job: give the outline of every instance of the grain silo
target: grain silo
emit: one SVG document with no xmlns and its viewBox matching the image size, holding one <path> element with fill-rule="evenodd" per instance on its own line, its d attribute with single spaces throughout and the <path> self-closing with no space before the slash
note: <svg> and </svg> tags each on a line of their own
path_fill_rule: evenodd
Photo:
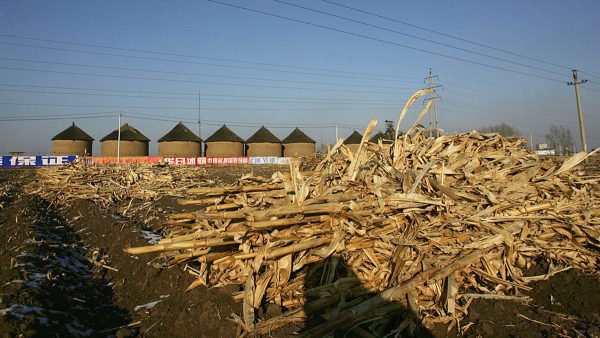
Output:
<svg viewBox="0 0 600 338">
<path fill-rule="evenodd" d="M 266 128 L 263 125 L 260 129 L 249 138 L 246 141 L 247 156 L 253 157 L 270 156 L 280 157 L 282 153 L 282 149 L 281 140 L 280 140 Z"/>
<path fill-rule="evenodd" d="M 201 146 L 202 140 L 181 122 L 179 122 L 174 128 L 158 140 L 158 152 L 159 156 L 168 157 L 194 157 L 201 156 Z"/>
<path fill-rule="evenodd" d="M 148 156 L 149 150 L 149 139 L 136 129 L 128 124 L 126 122 L 120 129 L 120 147 L 119 152 L 120 156 Z M 117 129 L 112 132 L 100 140 L 101 144 L 101 156 L 117 156 L 118 149 L 117 144 L 118 144 L 119 130 Z"/>
<path fill-rule="evenodd" d="M 283 148 L 283 153 L 285 157 L 296 157 L 303 156 L 315 153 L 315 141 L 309 137 L 299 129 L 295 128 L 286 138 L 282 140 Z"/>
<path fill-rule="evenodd" d="M 224 125 L 205 140 L 205 154 L 209 157 L 227 157 L 244 156 L 244 140 L 242 139 L 232 131 L 225 125 Z"/>
<path fill-rule="evenodd" d="M 355 130 L 351 135 L 344 140 L 344 145 L 348 148 L 353 152 L 357 151 L 362 140 L 362 135 Z"/>
<path fill-rule="evenodd" d="M 80 156 L 91 155 L 92 149 L 93 138 L 73 123 L 72 125 L 52 138 L 53 149 L 52 154 L 55 155 L 78 155 Z"/>
</svg>

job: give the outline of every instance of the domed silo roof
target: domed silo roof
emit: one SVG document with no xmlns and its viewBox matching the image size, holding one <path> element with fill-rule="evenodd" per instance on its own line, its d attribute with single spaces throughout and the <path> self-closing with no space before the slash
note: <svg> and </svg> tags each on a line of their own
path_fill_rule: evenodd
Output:
<svg viewBox="0 0 600 338">
<path fill-rule="evenodd" d="M 244 141 L 243 139 L 236 134 L 225 125 L 224 125 L 216 131 L 204 141 L 207 142 L 239 142 L 243 143 Z"/>
<path fill-rule="evenodd" d="M 344 140 L 344 144 L 348 145 L 353 144 L 360 144 L 362 140 L 362 135 L 355 130 L 351 135 Z"/>
<path fill-rule="evenodd" d="M 266 127 L 262 126 L 261 128 L 256 131 L 253 135 L 246 140 L 246 143 L 282 143 L 280 142 L 282 141 L 269 131 Z"/>
<path fill-rule="evenodd" d="M 126 123 L 121 126 L 120 131 L 120 137 L 121 141 L 134 141 L 147 142 L 151 141 L 148 138 L 135 128 L 131 126 L 127 123 Z M 119 137 L 119 131 L 117 128 L 99 141 L 102 142 L 112 140 L 117 141 Z"/>
<path fill-rule="evenodd" d="M 308 136 L 298 128 L 295 128 L 287 137 L 282 140 L 283 145 L 284 144 L 297 143 L 317 143 L 313 139 Z"/>
<path fill-rule="evenodd" d="M 76 140 L 89 141 L 93 141 L 94 139 L 84 131 L 77 126 L 73 122 L 71 126 L 56 135 L 51 139 L 52 141 L 59 140 Z"/>
<path fill-rule="evenodd" d="M 81 129 L 73 122 L 71 126 L 56 135 L 52 139 L 52 151 L 53 155 L 77 155 L 82 156 L 91 155 L 92 149 L 93 138 Z"/>
<path fill-rule="evenodd" d="M 201 145 L 202 139 L 195 134 L 181 122 L 180 122 L 166 134 L 158 140 L 158 150 L 159 156 L 168 157 L 196 157 L 201 155 Z"/>
<path fill-rule="evenodd" d="M 207 157 L 235 157 L 244 155 L 244 140 L 232 131 L 225 125 L 224 125 L 205 140 L 205 152 Z"/>
<path fill-rule="evenodd" d="M 120 143 L 118 142 L 119 136 L 119 128 L 113 131 L 100 140 L 101 142 L 101 156 L 148 156 L 149 152 L 149 139 L 138 130 L 126 123 L 120 127 Z"/>
<path fill-rule="evenodd" d="M 166 134 L 157 141 L 160 142 L 174 142 L 178 141 L 197 142 L 202 142 L 202 139 L 195 134 L 181 122 L 180 122 Z"/>
<path fill-rule="evenodd" d="M 272 156 L 277 157 L 281 156 L 282 151 L 281 146 L 281 140 L 269 131 L 266 127 L 263 126 L 255 132 L 251 137 L 246 140 L 247 146 L 246 148 L 247 156 L 253 157 L 256 156 L 258 157 L 263 156 Z"/>
</svg>

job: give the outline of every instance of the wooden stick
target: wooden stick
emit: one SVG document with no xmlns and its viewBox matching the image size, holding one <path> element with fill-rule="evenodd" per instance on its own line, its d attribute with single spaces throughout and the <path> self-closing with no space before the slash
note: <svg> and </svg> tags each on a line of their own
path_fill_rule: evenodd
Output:
<svg viewBox="0 0 600 338">
<path fill-rule="evenodd" d="M 192 194 L 208 196 L 229 194 L 243 192 L 252 192 L 267 191 L 284 189 L 284 184 L 266 184 L 264 185 L 259 185 L 237 186 L 215 187 L 203 187 L 186 190 L 188 194 Z"/>
<path fill-rule="evenodd" d="M 169 261 L 168 264 L 170 265 L 174 265 L 179 263 L 184 260 L 200 256 L 207 254 L 209 250 L 207 249 L 197 249 L 189 252 L 173 256 Z"/>
<path fill-rule="evenodd" d="M 223 210 L 234 209 L 242 207 L 243 206 L 237 203 L 225 203 L 227 204 L 222 204 L 210 206 L 206 208 L 207 213 L 208 212 L 219 211 Z"/>
<path fill-rule="evenodd" d="M 186 241 L 171 243 L 153 245 L 149 246 L 133 247 L 123 249 L 125 253 L 136 255 L 150 253 L 176 250 L 192 248 L 199 248 L 221 246 L 229 245 L 234 244 L 238 244 L 238 242 L 229 238 L 211 238 L 209 239 L 198 240 L 192 241 Z"/>
<path fill-rule="evenodd" d="M 247 221 L 242 223 L 249 227 L 257 229 L 262 229 L 266 228 L 286 226 L 299 224 L 310 223 L 320 223 L 327 222 L 331 220 L 331 216 L 323 215 L 318 216 L 314 216 L 299 218 L 292 218 L 271 220 L 263 221 L 249 222 Z"/>
<path fill-rule="evenodd" d="M 223 201 L 223 197 L 210 197 L 212 198 L 192 199 L 180 199 L 176 202 L 181 205 L 187 205 L 206 204 L 212 204 L 219 203 L 222 199 Z"/>
<path fill-rule="evenodd" d="M 331 242 L 331 238 L 322 237 L 324 238 L 318 238 L 298 243 L 288 246 L 274 249 L 266 254 L 264 258 L 269 259 L 280 257 L 289 254 L 298 252 L 330 243 Z M 239 260 L 253 258 L 257 256 L 260 252 L 254 252 L 252 253 L 235 255 L 234 258 Z"/>
<path fill-rule="evenodd" d="M 303 206 L 286 206 L 271 210 L 257 211 L 250 213 L 246 216 L 246 220 L 250 222 L 261 221 L 267 220 L 272 218 L 298 214 L 334 214 L 339 213 L 348 208 L 340 203 L 327 203 L 325 204 L 318 204 Z"/>
</svg>

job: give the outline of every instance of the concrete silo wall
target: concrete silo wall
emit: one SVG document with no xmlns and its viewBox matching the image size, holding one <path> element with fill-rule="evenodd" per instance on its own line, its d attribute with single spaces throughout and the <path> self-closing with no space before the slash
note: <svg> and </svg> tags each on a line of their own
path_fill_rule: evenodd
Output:
<svg viewBox="0 0 600 338">
<path fill-rule="evenodd" d="M 270 157 L 280 157 L 282 153 L 282 148 L 281 144 L 277 143 L 249 143 L 247 150 L 247 156 L 254 157 L 261 157 L 265 156 Z"/>
<path fill-rule="evenodd" d="M 284 144 L 284 151 L 283 153 L 284 157 L 296 157 L 308 155 L 315 153 L 315 144 L 311 143 L 292 143 L 288 144 Z"/>
<path fill-rule="evenodd" d="M 244 156 L 244 147 L 243 143 L 237 142 L 210 142 L 206 143 L 206 147 L 207 145 L 206 152 L 206 157 L 229 157 Z"/>
<path fill-rule="evenodd" d="M 179 141 L 166 141 L 164 142 L 159 142 L 158 148 L 158 152 L 159 156 L 168 157 L 197 157 L 201 155 L 201 142 Z"/>
<path fill-rule="evenodd" d="M 88 156 L 92 154 L 92 141 L 82 140 L 52 140 L 53 148 L 52 155 L 77 155 L 81 156 L 88 155 Z"/>
<path fill-rule="evenodd" d="M 148 142 L 136 141 L 123 141 L 122 139 L 120 146 L 120 156 L 148 156 L 149 152 L 149 146 Z M 117 140 L 108 140 L 101 143 L 101 156 L 117 156 Z"/>
</svg>

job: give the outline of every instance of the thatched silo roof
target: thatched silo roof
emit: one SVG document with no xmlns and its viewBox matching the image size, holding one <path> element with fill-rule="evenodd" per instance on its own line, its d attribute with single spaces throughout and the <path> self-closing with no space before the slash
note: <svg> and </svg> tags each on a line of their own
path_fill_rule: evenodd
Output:
<svg viewBox="0 0 600 338">
<path fill-rule="evenodd" d="M 131 126 L 127 122 L 121 126 L 120 137 L 121 141 L 136 141 L 149 142 L 150 140 L 138 130 Z M 109 140 L 118 140 L 118 128 L 110 133 L 100 140 L 102 142 Z"/>
<path fill-rule="evenodd" d="M 202 142 L 202 139 L 195 134 L 180 121 L 174 128 L 158 140 L 158 142 L 186 141 L 193 142 Z"/>
<path fill-rule="evenodd" d="M 295 128 L 287 137 L 282 140 L 283 145 L 284 144 L 297 143 L 317 143 L 313 139 L 308 136 L 298 128 Z"/>
<path fill-rule="evenodd" d="M 207 142 L 238 142 L 242 143 L 245 141 L 232 131 L 225 125 L 224 125 L 216 131 L 204 141 Z"/>
<path fill-rule="evenodd" d="M 362 135 L 355 130 L 351 135 L 344 140 L 344 144 L 360 144 L 362 140 Z"/>
<path fill-rule="evenodd" d="M 61 140 L 76 140 L 93 141 L 94 139 L 89 135 L 77 126 L 73 122 L 71 126 L 56 135 L 51 139 L 52 141 Z"/>
<path fill-rule="evenodd" d="M 377 143 L 379 139 L 382 139 L 384 141 L 389 141 L 384 133 L 380 131 L 381 132 L 376 133 L 369 141 L 373 143 Z"/>
<path fill-rule="evenodd" d="M 266 127 L 262 126 L 261 128 L 250 137 L 246 140 L 246 143 L 282 143 L 280 142 L 282 141 L 269 131 Z"/>
</svg>

